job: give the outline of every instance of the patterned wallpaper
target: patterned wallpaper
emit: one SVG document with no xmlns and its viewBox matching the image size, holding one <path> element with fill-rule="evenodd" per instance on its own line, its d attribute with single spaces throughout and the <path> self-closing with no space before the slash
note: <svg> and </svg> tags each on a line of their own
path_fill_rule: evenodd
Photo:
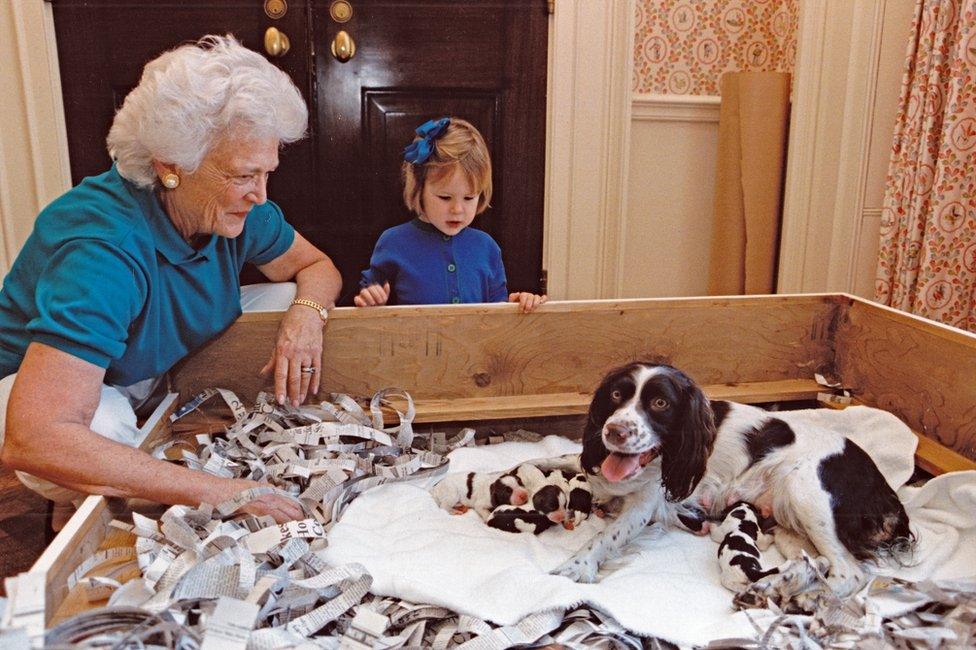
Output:
<svg viewBox="0 0 976 650">
<path fill-rule="evenodd" d="M 721 74 L 730 71 L 794 71 L 799 0 L 636 0 L 633 92 L 661 94 L 719 95 L 718 84 Z"/>
</svg>

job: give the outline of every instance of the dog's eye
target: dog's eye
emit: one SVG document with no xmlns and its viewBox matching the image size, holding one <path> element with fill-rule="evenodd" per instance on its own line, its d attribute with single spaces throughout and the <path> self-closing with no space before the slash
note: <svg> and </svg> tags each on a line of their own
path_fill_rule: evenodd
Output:
<svg viewBox="0 0 976 650">
<path fill-rule="evenodd" d="M 669 407 L 669 402 L 663 398 L 659 397 L 653 399 L 650 404 L 652 410 L 659 411 L 663 411 Z"/>
<path fill-rule="evenodd" d="M 611 393 L 610 398 L 615 402 L 619 402 L 622 398 L 622 394 L 620 390 L 615 389 Z"/>
</svg>

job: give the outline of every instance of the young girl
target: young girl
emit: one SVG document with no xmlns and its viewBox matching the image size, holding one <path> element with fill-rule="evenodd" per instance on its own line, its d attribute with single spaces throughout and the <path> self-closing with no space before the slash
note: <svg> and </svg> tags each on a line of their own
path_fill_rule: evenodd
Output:
<svg viewBox="0 0 976 650">
<path fill-rule="evenodd" d="M 367 270 L 362 273 L 361 292 L 353 299 L 357 307 L 382 305 L 391 302 L 402 305 L 501 302 L 518 302 L 522 312 L 528 312 L 547 301 L 547 296 L 523 292 L 508 293 L 500 248 L 487 233 L 467 226 L 488 207 L 492 189 L 490 157 L 482 136 L 470 122 L 455 118 L 442 118 L 424 123 L 416 131 L 418 135 L 405 150 L 403 168 L 405 205 L 418 216 L 411 221 L 386 230 L 377 241 Z"/>
</svg>

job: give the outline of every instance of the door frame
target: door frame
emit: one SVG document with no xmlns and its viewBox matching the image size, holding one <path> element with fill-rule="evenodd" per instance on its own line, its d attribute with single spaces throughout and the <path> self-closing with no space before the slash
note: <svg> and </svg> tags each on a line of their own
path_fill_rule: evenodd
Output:
<svg viewBox="0 0 976 650">
<path fill-rule="evenodd" d="M 871 132 L 874 116 L 886 0 L 829 0 L 825 2 L 802 2 L 799 9 L 798 48 L 793 84 L 793 101 L 781 237 L 780 258 L 791 262 L 779 265 L 778 293 L 842 291 L 854 293 L 857 283 L 856 255 L 861 235 L 860 225 L 866 211 L 864 194 L 871 154 Z M 849 23 L 849 32 L 835 26 Z"/>
<path fill-rule="evenodd" d="M 0 123 L 0 270 L 5 275 L 31 232 L 37 215 L 41 209 L 71 186 L 71 180 L 60 76 L 55 42 L 52 6 L 43 0 L 27 0 L 23 2 L 0 2 L 0 47 L 0 60 L 4 61 L 0 74 L 5 90 L 1 99 L 3 119 Z"/>
<path fill-rule="evenodd" d="M 613 298 L 622 295 L 625 279 L 621 262 L 626 224 L 632 93 L 633 48 L 635 24 L 635 0 L 608 3 L 556 0 L 550 22 L 548 117 L 544 226 L 543 267 L 548 275 L 548 294 L 555 299 Z"/>
</svg>

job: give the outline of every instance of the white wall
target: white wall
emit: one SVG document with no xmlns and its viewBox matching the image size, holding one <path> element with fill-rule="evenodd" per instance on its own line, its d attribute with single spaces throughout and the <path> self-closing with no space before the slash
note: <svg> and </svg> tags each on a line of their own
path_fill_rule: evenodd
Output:
<svg viewBox="0 0 976 650">
<path fill-rule="evenodd" d="M 693 296 L 707 294 L 710 243 L 712 234 L 714 186 L 718 132 L 719 97 L 635 96 L 632 113 L 627 212 L 620 263 L 624 273 L 619 297 Z"/>
<path fill-rule="evenodd" d="M 794 88 L 779 279 L 779 292 L 846 291 L 873 298 L 881 210 L 906 47 L 915 3 L 907 0 L 820 0 L 801 3 L 798 61 Z M 704 106 L 716 101 L 710 114 L 706 108 L 689 114 L 689 103 L 697 99 L 677 96 L 634 97 L 630 143 L 627 213 L 619 265 L 624 269 L 620 297 L 700 295 L 706 293 L 717 141 L 718 98 L 697 98 Z"/>
</svg>

